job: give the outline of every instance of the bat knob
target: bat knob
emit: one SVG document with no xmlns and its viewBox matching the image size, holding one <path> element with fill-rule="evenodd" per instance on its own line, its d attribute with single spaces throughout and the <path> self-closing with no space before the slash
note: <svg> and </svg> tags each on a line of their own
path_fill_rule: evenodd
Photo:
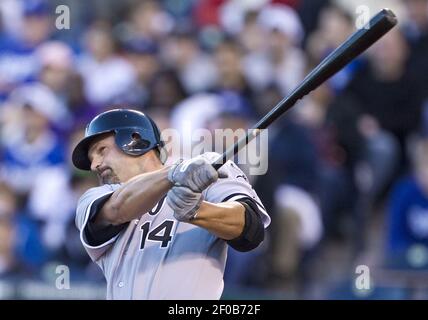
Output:
<svg viewBox="0 0 428 320">
<path fill-rule="evenodd" d="M 398 20 L 394 12 L 388 8 L 383 8 L 380 13 L 384 18 L 388 20 L 391 26 L 395 26 L 398 22 Z"/>
</svg>

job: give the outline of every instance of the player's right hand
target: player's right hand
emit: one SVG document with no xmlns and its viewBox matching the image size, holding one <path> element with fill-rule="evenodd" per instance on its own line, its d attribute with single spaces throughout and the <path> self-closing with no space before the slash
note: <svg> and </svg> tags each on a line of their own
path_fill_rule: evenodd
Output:
<svg viewBox="0 0 428 320">
<path fill-rule="evenodd" d="M 174 213 L 174 217 L 179 221 L 188 222 L 195 218 L 198 210 L 203 199 L 202 193 L 193 191 L 187 187 L 181 186 L 175 186 L 168 192 L 166 200 L 169 206 L 173 209 Z"/>
<path fill-rule="evenodd" d="M 201 192 L 214 182 L 219 178 L 219 173 L 214 168 L 211 164 L 207 157 L 203 155 L 198 156 L 187 160 L 181 160 L 172 166 L 169 171 L 168 175 L 168 179 L 176 186 L 184 186 L 189 188 L 195 192 Z M 220 173 L 220 178 L 226 177 Z"/>
</svg>

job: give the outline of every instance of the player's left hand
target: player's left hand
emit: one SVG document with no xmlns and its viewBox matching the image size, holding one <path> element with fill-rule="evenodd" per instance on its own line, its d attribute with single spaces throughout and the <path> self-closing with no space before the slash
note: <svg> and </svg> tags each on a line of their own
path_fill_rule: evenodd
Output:
<svg viewBox="0 0 428 320">
<path fill-rule="evenodd" d="M 174 211 L 174 217 L 179 221 L 187 222 L 195 218 L 198 210 L 203 199 L 202 193 L 192 191 L 190 188 L 183 186 L 175 186 L 168 192 L 166 200 L 168 204 Z"/>
<path fill-rule="evenodd" d="M 168 174 L 168 179 L 176 186 L 185 186 L 196 192 L 201 192 L 213 183 L 219 178 L 226 178 L 227 174 L 222 171 L 218 172 L 213 167 L 206 154 L 205 154 L 186 160 L 182 160 L 171 167 Z"/>
</svg>

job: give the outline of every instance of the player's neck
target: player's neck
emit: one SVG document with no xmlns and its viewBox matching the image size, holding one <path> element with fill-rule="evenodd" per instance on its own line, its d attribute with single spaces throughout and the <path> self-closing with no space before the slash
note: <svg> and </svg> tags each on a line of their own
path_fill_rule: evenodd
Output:
<svg viewBox="0 0 428 320">
<path fill-rule="evenodd" d="M 145 159 L 145 161 L 142 161 L 140 164 L 140 170 L 143 174 L 144 173 L 150 172 L 162 169 L 165 166 L 159 161 L 156 160 L 158 159 Z"/>
</svg>

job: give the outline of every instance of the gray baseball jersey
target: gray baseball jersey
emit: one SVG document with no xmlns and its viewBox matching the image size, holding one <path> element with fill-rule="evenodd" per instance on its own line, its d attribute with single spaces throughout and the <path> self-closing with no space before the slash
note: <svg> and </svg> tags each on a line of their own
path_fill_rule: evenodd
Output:
<svg viewBox="0 0 428 320">
<path fill-rule="evenodd" d="M 227 252 L 227 243 L 204 229 L 191 224 L 177 221 L 173 215 L 173 211 L 168 205 L 164 197 L 149 213 L 142 212 L 141 217 L 130 222 L 128 226 L 115 236 L 101 245 L 91 246 L 86 239 L 84 231 L 93 205 L 99 199 L 107 197 L 122 185 L 116 185 L 105 185 L 90 189 L 79 199 L 76 215 L 76 224 L 80 232 L 80 238 L 91 259 L 97 263 L 104 273 L 107 283 L 107 299 L 220 299 L 223 289 L 223 275 L 225 267 Z M 237 200 L 244 197 L 250 197 L 256 201 L 263 216 L 263 221 L 265 228 L 270 224 L 270 218 L 266 212 L 258 196 L 249 183 L 245 175 L 234 163 L 229 161 L 221 169 L 227 172 L 229 177 L 218 180 L 203 192 L 205 200 L 214 203 Z"/>
</svg>

